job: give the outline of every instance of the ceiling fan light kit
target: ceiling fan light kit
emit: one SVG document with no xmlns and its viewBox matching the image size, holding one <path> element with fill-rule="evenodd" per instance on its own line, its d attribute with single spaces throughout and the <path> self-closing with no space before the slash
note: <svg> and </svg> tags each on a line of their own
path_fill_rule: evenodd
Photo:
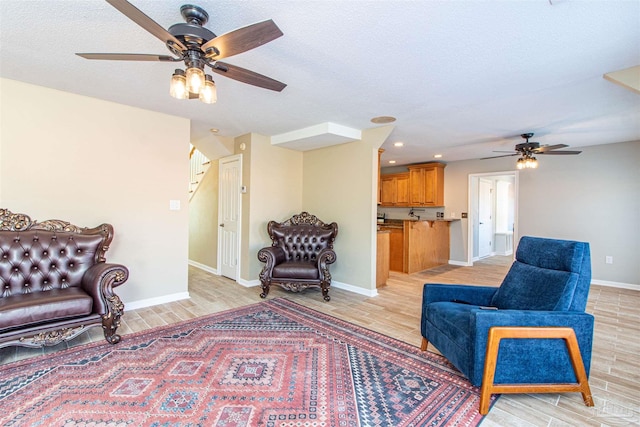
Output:
<svg viewBox="0 0 640 427">
<path fill-rule="evenodd" d="M 481 158 L 484 159 L 488 159 L 512 156 L 521 156 L 516 163 L 516 167 L 518 170 L 527 169 L 534 169 L 538 167 L 538 162 L 534 154 L 570 155 L 576 155 L 581 153 L 581 151 L 572 151 L 568 150 L 562 151 L 553 151 L 559 149 L 569 147 L 565 144 L 560 144 L 548 146 L 541 146 L 539 142 L 530 142 L 529 138 L 533 137 L 534 133 L 525 133 L 520 135 L 526 142 L 515 145 L 515 153 L 503 155 Z"/>
<path fill-rule="evenodd" d="M 186 70 L 176 69 L 170 80 L 170 95 L 177 99 L 197 99 L 210 105 L 217 101 L 217 89 L 212 76 L 205 73 L 205 66 L 209 66 L 213 72 L 244 83 L 280 92 L 285 88 L 286 84 L 249 70 L 218 61 L 221 59 L 253 49 L 284 35 L 272 20 L 268 20 L 237 29 L 219 36 L 202 26 L 208 22 L 209 16 L 205 10 L 195 5 L 183 5 L 180 10 L 186 23 L 174 24 L 166 30 L 126 0 L 105 0 L 137 24 L 162 41 L 174 56 L 142 54 L 78 53 L 83 58 L 94 60 L 122 60 L 139 61 L 184 62 Z"/>
</svg>

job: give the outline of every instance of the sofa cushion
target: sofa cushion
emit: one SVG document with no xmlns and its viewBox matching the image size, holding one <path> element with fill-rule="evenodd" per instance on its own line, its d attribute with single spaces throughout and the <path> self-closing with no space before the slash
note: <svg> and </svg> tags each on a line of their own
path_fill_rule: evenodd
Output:
<svg viewBox="0 0 640 427">
<path fill-rule="evenodd" d="M 313 263 L 309 262 L 288 261 L 275 266 L 273 269 L 272 277 L 277 278 L 284 278 L 312 280 L 317 280 L 319 277 L 318 267 Z"/>
<path fill-rule="evenodd" d="M 104 243 L 104 237 L 99 234 L 76 234 L 69 232 L 53 232 L 41 230 L 30 230 L 17 232 L 4 231 L 0 233 L 0 297 L 14 296 L 25 293 L 33 293 L 55 289 L 61 289 L 81 285 L 82 277 L 87 269 L 96 263 L 97 253 Z"/>
<path fill-rule="evenodd" d="M 70 288 L 14 295 L 10 297 L 0 298 L 0 330 L 59 320 L 81 316 L 86 316 L 92 313 L 93 299 L 81 289 L 82 288 Z"/>
</svg>

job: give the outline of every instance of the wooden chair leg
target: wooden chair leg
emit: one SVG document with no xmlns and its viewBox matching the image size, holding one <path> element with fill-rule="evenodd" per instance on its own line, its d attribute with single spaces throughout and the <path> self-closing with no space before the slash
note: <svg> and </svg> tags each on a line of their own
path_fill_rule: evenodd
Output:
<svg viewBox="0 0 640 427">
<path fill-rule="evenodd" d="M 492 327 L 489 331 L 487 344 L 479 409 L 480 414 L 484 415 L 488 413 L 491 395 L 496 394 L 521 393 L 543 393 L 576 392 L 581 393 L 586 406 L 594 406 L 594 404 L 584 366 L 580 352 L 575 332 L 572 328 L 560 327 Z M 527 338 L 531 339 L 542 338 L 557 338 L 565 341 L 573 369 L 578 383 L 536 384 L 503 384 L 495 385 L 494 380 L 500 341 L 504 338 Z"/>
<path fill-rule="evenodd" d="M 428 346 L 428 340 L 426 338 L 422 337 L 421 347 L 421 351 L 426 351 Z"/>
</svg>

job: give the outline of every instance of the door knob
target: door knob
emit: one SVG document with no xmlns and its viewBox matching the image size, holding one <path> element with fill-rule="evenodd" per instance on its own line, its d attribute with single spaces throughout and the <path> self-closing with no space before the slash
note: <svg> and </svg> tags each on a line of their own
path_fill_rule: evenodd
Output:
<svg viewBox="0 0 640 427">
<path fill-rule="evenodd" d="M 223 223 L 218 226 L 223 227 L 224 227 L 224 223 Z"/>
</svg>

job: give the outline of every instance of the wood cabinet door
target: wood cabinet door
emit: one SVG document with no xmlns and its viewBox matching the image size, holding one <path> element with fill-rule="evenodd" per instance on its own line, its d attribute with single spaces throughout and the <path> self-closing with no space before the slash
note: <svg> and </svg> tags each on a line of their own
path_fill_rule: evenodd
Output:
<svg viewBox="0 0 640 427">
<path fill-rule="evenodd" d="M 400 272 L 404 272 L 404 234 L 402 228 L 395 228 L 390 230 L 390 262 L 389 266 L 390 270 Z"/>
<path fill-rule="evenodd" d="M 396 198 L 396 182 L 395 178 L 382 176 L 380 182 L 380 204 L 384 206 L 393 206 L 395 202 Z"/>
<path fill-rule="evenodd" d="M 410 206 L 419 206 L 424 204 L 424 186 L 425 182 L 424 177 L 424 169 L 420 168 L 410 169 L 409 174 L 409 188 Z"/>
<path fill-rule="evenodd" d="M 429 169 L 423 169 L 424 175 L 424 179 L 423 183 L 424 187 L 424 195 L 423 204 L 428 205 L 435 206 L 437 201 L 437 172 L 436 168 L 431 168 Z"/>
<path fill-rule="evenodd" d="M 409 206 L 409 192 L 410 184 L 409 186 L 410 180 L 408 173 L 406 176 L 396 177 L 396 206 Z"/>
</svg>

